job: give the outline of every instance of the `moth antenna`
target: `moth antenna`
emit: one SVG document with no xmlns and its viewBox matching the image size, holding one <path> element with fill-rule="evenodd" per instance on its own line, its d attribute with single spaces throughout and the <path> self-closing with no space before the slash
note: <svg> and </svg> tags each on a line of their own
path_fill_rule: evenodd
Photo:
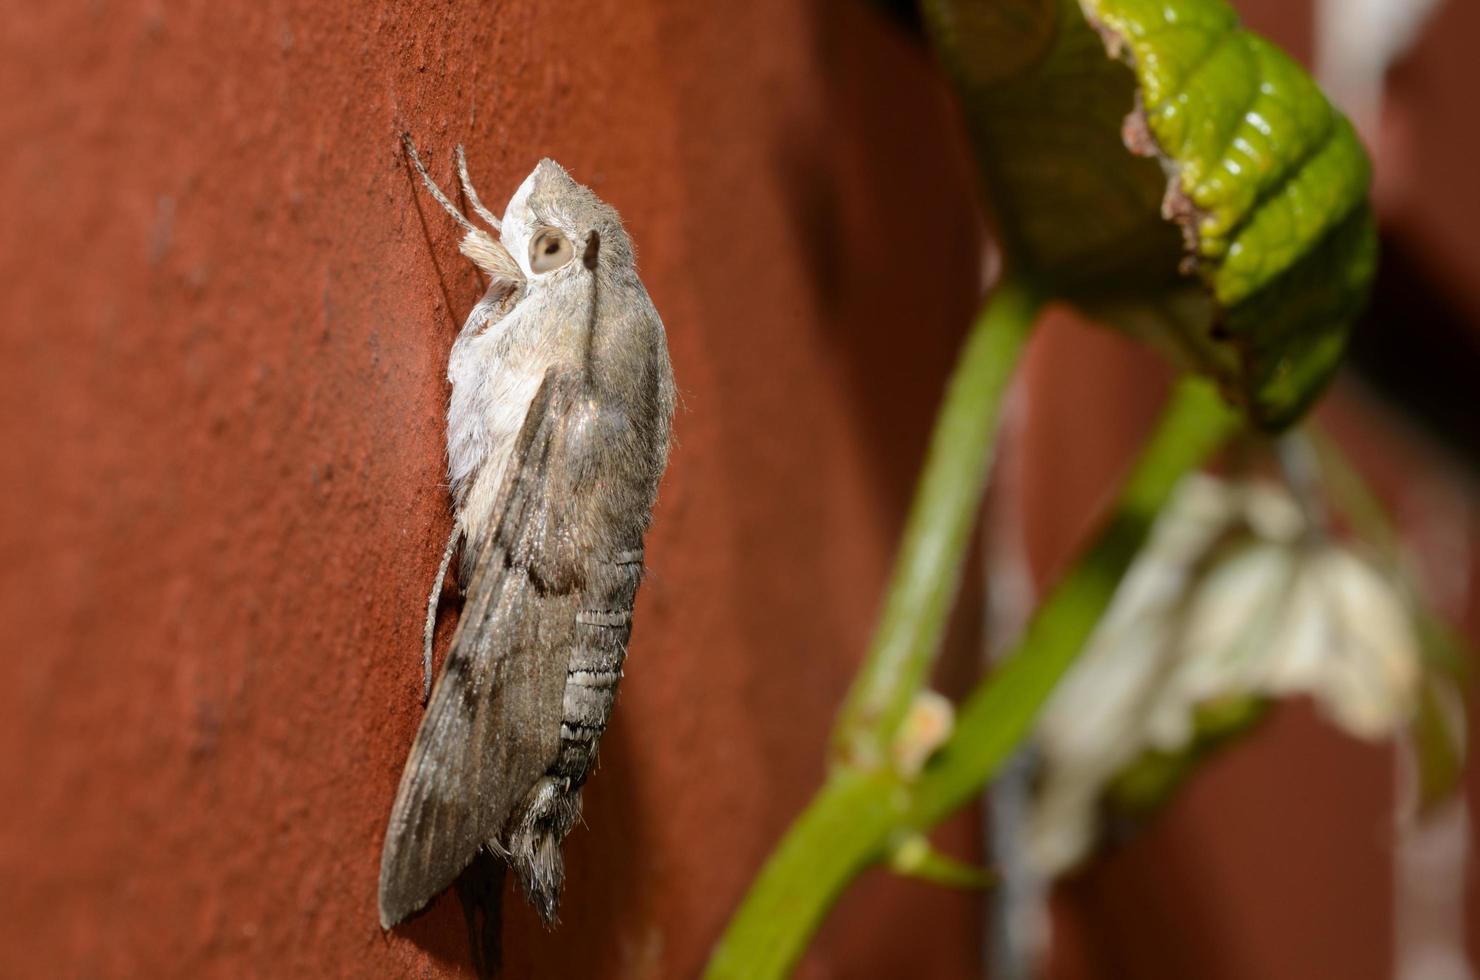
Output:
<svg viewBox="0 0 1480 980">
<path fill-rule="evenodd" d="M 432 196 L 460 225 L 470 232 L 482 232 L 471 223 L 442 192 L 430 175 L 420 159 L 409 133 L 402 133 L 402 142 L 411 163 Z"/>
<path fill-rule="evenodd" d="M 489 211 L 482 202 L 473 186 L 469 173 L 463 145 L 457 144 L 455 151 L 461 185 L 464 192 L 475 211 L 496 231 L 501 232 L 501 220 Z"/>
</svg>

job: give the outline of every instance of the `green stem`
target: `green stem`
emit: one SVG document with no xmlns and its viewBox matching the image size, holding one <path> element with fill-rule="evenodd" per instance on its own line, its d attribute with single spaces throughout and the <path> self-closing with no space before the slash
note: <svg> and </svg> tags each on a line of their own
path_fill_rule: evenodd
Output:
<svg viewBox="0 0 1480 980">
<path fill-rule="evenodd" d="M 710 980 L 773 980 L 787 974 L 838 894 L 860 871 L 887 854 L 893 843 L 927 829 L 979 792 L 1028 732 L 1039 709 L 1084 644 L 1161 507 L 1183 475 L 1193 469 L 1235 429 L 1236 419 L 1204 381 L 1182 382 L 1120 495 L 1112 518 L 1081 561 L 1041 605 L 1010 659 L 964 702 L 951 737 L 912 784 L 885 766 L 862 768 L 838 766 L 770 858 L 718 944 L 705 976 Z M 933 628 L 927 617 L 916 618 L 922 629 Z"/>
<path fill-rule="evenodd" d="M 960 706 L 954 732 L 913 786 L 912 823 L 928 828 L 978 793 L 1028 734 L 1037 713 L 1087 641 L 1158 514 L 1178 482 L 1224 442 L 1238 427 L 1237 415 L 1227 408 L 1209 383 L 1189 378 L 1179 384 L 1157 428 L 1122 489 L 1113 514 L 1092 545 L 1036 612 L 1025 633 L 1002 666 Z"/>
<path fill-rule="evenodd" d="M 873 767 L 884 761 L 895 734 L 938 651 L 993 456 L 1004 397 L 1041 304 L 1038 293 L 1010 276 L 998 285 L 971 329 L 944 397 L 899 550 L 877 631 L 844 705 L 834 737 L 836 759 L 847 765 Z"/>
<path fill-rule="evenodd" d="M 784 978 L 842 889 L 865 868 L 881 858 L 885 844 L 903 816 L 898 807 L 901 782 L 890 770 L 863 771 L 839 769 L 830 777 L 794 823 L 766 863 L 714 953 L 704 975 L 707 980 L 759 980 Z"/>
</svg>

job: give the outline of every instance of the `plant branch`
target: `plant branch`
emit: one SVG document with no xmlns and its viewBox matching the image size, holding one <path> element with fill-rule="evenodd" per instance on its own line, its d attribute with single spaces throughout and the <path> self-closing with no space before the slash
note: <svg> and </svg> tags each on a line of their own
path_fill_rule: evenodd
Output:
<svg viewBox="0 0 1480 980">
<path fill-rule="evenodd" d="M 1154 519 L 1182 477 L 1195 469 L 1238 428 L 1238 420 L 1209 383 L 1188 377 L 1178 385 L 1156 430 L 1122 488 L 1112 515 L 1090 548 L 1042 604 L 1004 664 L 965 701 L 958 712 L 955 731 L 912 787 L 912 823 L 921 828 L 929 828 L 979 792 L 1027 735 L 1042 705 L 1081 651 L 1108 606 L 1118 584 L 1144 542 Z"/>
<path fill-rule="evenodd" d="M 710 980 L 773 980 L 787 974 L 840 891 L 864 868 L 882 859 L 897 844 L 928 829 L 981 790 L 1027 733 L 1043 702 L 1084 645 L 1159 510 L 1179 480 L 1219 446 L 1238 423 L 1205 381 L 1182 381 L 1122 491 L 1112 517 L 1089 551 L 1040 607 L 1011 657 L 964 702 L 953 734 L 913 783 L 886 766 L 838 766 L 771 856 L 717 947 L 705 976 Z M 897 684 L 914 683 L 902 691 L 887 688 L 873 695 L 873 704 L 907 703 L 916 691 L 919 677 L 912 662 L 890 673 Z M 931 615 L 909 618 L 922 633 L 934 636 L 939 627 Z M 903 648 L 915 651 L 927 638 L 918 634 L 901 638 Z M 928 481 L 923 481 L 914 511 L 919 516 Z M 942 465 L 934 453 L 947 442 L 937 436 L 930 466 Z M 957 562 L 942 562 L 945 572 L 957 571 Z"/>
<path fill-rule="evenodd" d="M 843 708 L 833 739 L 838 762 L 867 768 L 882 764 L 911 703 L 937 655 L 994 453 L 1002 404 L 1042 301 L 1033 289 L 1010 277 L 1000 283 L 971 328 L 944 397 L 897 556 L 877 631 Z"/>
</svg>

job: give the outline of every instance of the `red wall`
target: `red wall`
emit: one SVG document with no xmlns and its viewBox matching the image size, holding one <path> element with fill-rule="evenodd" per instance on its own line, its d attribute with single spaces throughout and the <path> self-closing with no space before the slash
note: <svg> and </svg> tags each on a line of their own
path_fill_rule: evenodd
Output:
<svg viewBox="0 0 1480 980">
<path fill-rule="evenodd" d="M 522 905 L 511 909 L 506 948 L 510 976 L 691 977 L 764 854 L 821 777 L 826 731 L 868 634 L 942 380 L 980 288 L 979 233 L 950 105 L 926 57 L 863 4 L 637 5 L 305 4 L 121 1 L 32 5 L 0 34 L 5 232 L 0 233 L 0 617 L 9 637 L 0 667 L 0 970 L 8 976 L 438 975 L 468 971 L 461 911 L 449 896 L 409 927 L 382 934 L 373 901 L 381 834 L 418 715 L 420 619 L 449 519 L 443 469 L 444 366 L 454 330 L 480 290 L 448 220 L 424 198 L 398 152 L 397 132 L 410 128 L 445 182 L 453 143 L 463 141 L 486 200 L 501 203 L 541 155 L 554 156 L 623 211 L 669 337 L 682 399 L 619 709 L 568 852 L 571 870 L 561 929 L 548 935 Z M 1306 945 L 1285 976 L 1340 975 L 1353 956 L 1384 957 L 1385 755 L 1339 741 L 1296 710 L 1215 766 L 1142 841 L 1069 889 L 1061 904 L 1067 976 L 1146 975 L 1159 950 L 1127 894 L 1171 916 L 1197 914 L 1166 975 L 1190 975 L 1230 949 Z M 1124 343 L 1059 319 L 1039 340 L 1030 371 L 1034 414 L 1026 451 L 1031 539 L 1041 573 L 1061 563 L 1154 409 L 1156 367 Z M 803 965 L 806 977 L 975 975 L 982 902 L 874 872 L 849 893 Z M 1293 892 L 1303 906 L 1334 893 L 1316 928 L 1299 930 L 1260 901 L 1293 852 L 1307 854 Z M 949 827 L 944 846 L 969 858 L 978 852 L 972 814 Z M 1251 791 L 1298 815 L 1277 827 Z M 1312 856 L 1296 838 L 1337 827 Z"/>
<path fill-rule="evenodd" d="M 545 935 L 522 906 L 510 914 L 510 975 L 692 976 L 760 859 L 821 776 L 825 733 L 869 628 L 943 373 L 978 292 L 977 236 L 964 165 L 939 155 L 952 142 L 949 106 L 926 59 L 861 6 L 770 3 L 728 13 L 605 2 L 575 16 L 563 5 L 137 3 L 35 5 L 6 27 L 4 127 L 3 184 L 10 192 L 3 248 L 4 575 L 0 614 L 10 636 L 0 692 L 3 719 L 0 956 L 6 975 L 396 975 L 466 968 L 466 939 L 455 899 L 388 937 L 377 926 L 374 896 L 380 841 L 396 781 L 418 718 L 422 609 L 449 519 L 442 465 L 446 352 L 479 287 L 444 216 L 427 202 L 400 156 L 397 133 L 409 127 L 447 180 L 452 144 L 463 140 L 487 198 L 502 202 L 541 155 L 553 155 L 625 212 L 648 286 L 665 319 L 683 397 L 620 707 L 569 849 L 572 872 L 560 931 Z M 838 974 L 909 962 L 948 966 L 975 949 L 976 901 L 879 876 L 852 895 L 815 957 Z M 912 924 L 903 944 L 885 929 Z"/>
</svg>

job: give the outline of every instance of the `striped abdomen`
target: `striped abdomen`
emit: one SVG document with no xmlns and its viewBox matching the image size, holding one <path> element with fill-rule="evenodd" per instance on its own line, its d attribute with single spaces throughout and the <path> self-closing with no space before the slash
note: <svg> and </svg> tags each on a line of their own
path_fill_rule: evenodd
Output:
<svg viewBox="0 0 1480 980">
<path fill-rule="evenodd" d="M 588 774 L 595 757 L 598 741 L 608 722 L 622 673 L 622 667 L 630 634 L 634 599 L 642 574 L 642 549 L 633 549 L 599 563 L 593 571 L 594 579 L 587 594 L 590 598 L 586 608 L 577 613 L 576 642 L 569 661 L 564 699 L 560 751 L 548 774 L 569 781 L 572 787 L 578 787 Z"/>
</svg>

